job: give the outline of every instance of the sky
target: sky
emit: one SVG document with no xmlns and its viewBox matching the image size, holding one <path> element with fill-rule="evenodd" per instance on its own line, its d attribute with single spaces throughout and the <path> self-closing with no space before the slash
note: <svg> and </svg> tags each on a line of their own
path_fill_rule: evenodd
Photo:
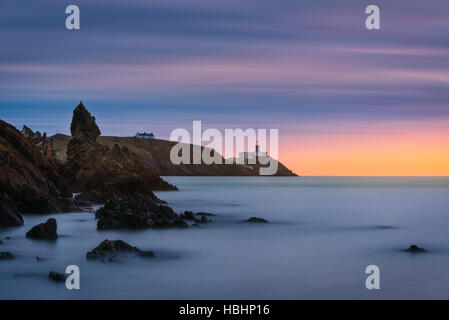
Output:
<svg viewBox="0 0 449 320">
<path fill-rule="evenodd" d="M 132 136 L 137 131 L 152 131 L 160 138 L 168 138 L 173 128 L 191 129 L 193 120 L 201 120 L 204 128 L 279 129 L 279 159 L 299 175 L 378 176 L 449 176 L 449 0 L 389 0 L 310 0 L 306 1 L 290 0 L 164 0 L 69 0 L 0 0 L 0 118 L 20 128 L 25 124 L 34 129 L 52 134 L 69 132 L 72 111 L 80 101 L 95 115 L 103 135 Z M 79 5 L 81 13 L 81 30 L 65 29 L 65 7 L 71 4 Z M 365 29 L 365 8 L 371 4 L 379 5 L 381 30 Z"/>
</svg>

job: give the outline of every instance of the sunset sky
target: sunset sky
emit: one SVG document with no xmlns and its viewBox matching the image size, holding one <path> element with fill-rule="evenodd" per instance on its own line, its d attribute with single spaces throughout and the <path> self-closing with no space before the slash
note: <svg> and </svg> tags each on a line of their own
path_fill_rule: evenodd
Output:
<svg viewBox="0 0 449 320">
<path fill-rule="evenodd" d="M 137 131 L 152 131 L 160 138 L 168 138 L 174 128 L 192 128 L 192 120 L 201 120 L 205 128 L 279 128 L 280 142 L 279 159 L 300 175 L 449 175 L 449 0 L 375 0 L 371 1 L 299 0 L 166 0 L 146 1 L 46 0 L 34 1 L 0 0 L 0 118 L 20 128 L 25 124 L 36 130 L 68 134 L 72 111 L 81 100 L 95 116 L 104 135 L 131 136 Z M 71 32 L 65 28 L 65 6 L 77 4 L 81 11 L 81 30 Z M 365 25 L 365 7 L 370 4 L 379 5 L 381 12 L 381 30 L 366 30 Z"/>
</svg>

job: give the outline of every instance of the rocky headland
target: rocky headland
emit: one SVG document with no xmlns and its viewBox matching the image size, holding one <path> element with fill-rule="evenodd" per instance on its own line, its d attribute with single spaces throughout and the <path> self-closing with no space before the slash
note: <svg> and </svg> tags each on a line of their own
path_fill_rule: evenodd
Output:
<svg viewBox="0 0 449 320">
<path fill-rule="evenodd" d="M 61 167 L 60 172 L 66 179 L 70 179 L 72 188 L 77 192 L 81 193 L 79 199 L 103 203 L 110 199 L 124 195 L 132 195 L 139 194 L 156 200 L 152 190 L 176 190 L 176 187 L 169 184 L 149 169 L 145 167 L 138 156 L 126 147 L 121 147 L 116 144 L 111 148 L 97 142 L 100 131 L 93 117 L 81 102 L 73 112 L 71 127 L 72 138 L 68 141 L 67 152 L 67 160 Z"/>
<path fill-rule="evenodd" d="M 33 141 L 25 136 L 14 127 L 1 120 L 0 122 L 0 226 L 6 227 L 11 226 L 18 226 L 23 224 L 23 220 L 19 213 L 52 213 L 72 210 L 71 205 L 62 199 L 66 197 L 71 197 L 71 189 L 58 172 L 55 163 L 51 161 L 41 152 Z"/>
</svg>

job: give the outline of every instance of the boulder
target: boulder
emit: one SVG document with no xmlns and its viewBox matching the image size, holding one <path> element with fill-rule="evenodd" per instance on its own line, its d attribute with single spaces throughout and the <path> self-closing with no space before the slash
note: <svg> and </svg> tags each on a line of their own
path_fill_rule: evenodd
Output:
<svg viewBox="0 0 449 320">
<path fill-rule="evenodd" d="M 265 219 L 257 217 L 252 217 L 248 219 L 243 221 L 243 222 L 256 223 L 267 223 L 269 222 Z"/>
<path fill-rule="evenodd" d="M 0 252 L 0 260 L 7 260 L 12 259 L 15 257 L 9 252 Z"/>
<path fill-rule="evenodd" d="M 192 221 L 195 223 L 193 224 L 204 223 L 208 223 L 213 221 L 209 219 L 208 220 L 207 216 L 213 216 L 213 214 L 203 212 L 197 213 L 196 214 L 191 211 L 185 211 L 184 213 L 180 215 L 181 218 L 187 220 Z"/>
<path fill-rule="evenodd" d="M 419 253 L 426 252 L 426 250 L 422 248 L 418 247 L 418 246 L 413 244 L 413 245 L 410 246 L 406 251 L 414 253 Z"/>
<path fill-rule="evenodd" d="M 96 212 L 96 218 L 99 219 L 97 226 L 97 230 L 120 229 L 137 229 L 156 228 L 179 227 L 188 227 L 187 223 L 168 206 L 161 205 L 156 201 L 151 198 L 139 194 L 134 195 L 128 195 L 113 199 L 107 201 L 105 205 Z"/>
<path fill-rule="evenodd" d="M 154 257 L 154 252 L 150 251 L 143 251 L 137 248 L 132 246 L 125 242 L 121 240 L 109 240 L 107 239 L 102 242 L 94 249 L 86 254 L 86 258 L 89 260 L 97 260 L 105 262 L 111 262 L 121 258 L 125 258 L 138 256 L 147 257 Z"/>
<path fill-rule="evenodd" d="M 57 224 L 55 219 L 54 218 L 50 218 L 44 223 L 34 226 L 31 230 L 26 233 L 26 238 L 40 239 L 53 240 L 57 239 Z"/>
</svg>

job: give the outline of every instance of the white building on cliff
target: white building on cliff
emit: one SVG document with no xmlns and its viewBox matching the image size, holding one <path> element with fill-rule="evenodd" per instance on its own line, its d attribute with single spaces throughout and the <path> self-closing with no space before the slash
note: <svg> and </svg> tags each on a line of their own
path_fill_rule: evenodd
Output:
<svg viewBox="0 0 449 320">
<path fill-rule="evenodd" d="M 139 133 L 138 131 L 134 137 L 136 138 L 151 139 L 153 139 L 155 137 L 153 133 L 145 133 L 147 132 Z"/>
</svg>

